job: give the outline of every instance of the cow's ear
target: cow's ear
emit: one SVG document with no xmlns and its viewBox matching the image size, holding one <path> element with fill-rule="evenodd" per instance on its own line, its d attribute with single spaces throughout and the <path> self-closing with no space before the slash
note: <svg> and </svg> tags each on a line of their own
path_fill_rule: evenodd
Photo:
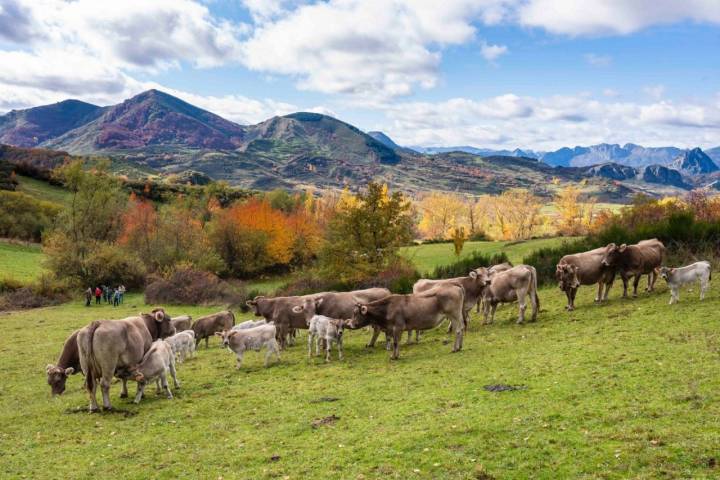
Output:
<svg viewBox="0 0 720 480">
<path fill-rule="evenodd" d="M 72 367 L 67 367 L 64 372 L 66 376 L 68 376 L 72 375 L 75 371 L 76 370 Z"/>
<path fill-rule="evenodd" d="M 304 310 L 304 306 L 294 306 L 293 308 L 292 306 L 292 311 L 295 313 L 300 313 Z"/>
<path fill-rule="evenodd" d="M 257 302 L 253 300 L 247 300 L 246 303 L 247 306 L 252 307 L 252 306 L 256 305 Z"/>
<path fill-rule="evenodd" d="M 322 297 L 317 299 L 316 300 L 315 302 L 316 306 L 320 306 L 323 302 L 324 300 Z"/>
<path fill-rule="evenodd" d="M 54 369 L 54 365 L 50 364 L 49 363 L 46 367 L 46 373 L 50 373 L 51 370 Z"/>
<path fill-rule="evenodd" d="M 367 306 L 363 305 L 360 308 L 361 313 L 364 315 L 366 315 L 368 311 L 368 310 Z"/>
<path fill-rule="evenodd" d="M 627 244 L 622 244 L 621 246 L 620 244 L 619 251 L 621 252 L 625 251 L 627 247 Z"/>
<path fill-rule="evenodd" d="M 224 331 L 222 332 L 214 332 L 214 335 L 217 336 L 223 336 L 224 332 Z"/>
<path fill-rule="evenodd" d="M 162 322 L 165 318 L 165 314 L 163 310 L 159 309 L 154 312 L 154 317 L 157 322 Z"/>
<path fill-rule="evenodd" d="M 606 247 L 607 250 L 611 250 L 615 248 L 616 248 L 616 244 L 613 242 L 614 243 L 609 243 Z"/>
<path fill-rule="evenodd" d="M 469 273 L 469 277 L 473 279 L 476 279 L 478 275 L 476 271 L 475 272 L 474 270 Z"/>
</svg>

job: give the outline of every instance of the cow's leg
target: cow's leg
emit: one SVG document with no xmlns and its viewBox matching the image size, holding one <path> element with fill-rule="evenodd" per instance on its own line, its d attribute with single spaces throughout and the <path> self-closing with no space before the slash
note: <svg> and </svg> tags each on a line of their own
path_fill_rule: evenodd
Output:
<svg viewBox="0 0 720 480">
<path fill-rule="evenodd" d="M 121 378 L 121 389 L 120 398 L 127 398 L 128 396 L 127 379 L 125 378 Z"/>
<path fill-rule="evenodd" d="M 407 332 L 407 336 L 406 345 L 407 345 L 411 344 L 412 332 L 412 330 L 408 330 Z"/>
<path fill-rule="evenodd" d="M 168 384 L 167 380 L 167 376 L 165 371 L 164 371 L 160 374 L 160 378 L 162 385 L 163 390 L 166 392 L 166 398 L 169 399 L 173 399 L 173 396 Z"/>
<path fill-rule="evenodd" d="M 597 303 L 601 302 L 602 298 L 602 292 L 603 284 L 602 282 L 598 282 L 598 291 L 595 299 L 595 303 Z"/>
<path fill-rule="evenodd" d="M 567 303 L 565 307 L 565 310 L 570 311 L 572 302 L 571 288 L 567 288 L 564 290 L 565 292 L 567 300 Z"/>
<path fill-rule="evenodd" d="M 395 360 L 399 359 L 399 350 L 401 339 L 402 334 L 404 329 L 396 325 L 393 329 L 393 350 L 391 355 L 391 359 Z"/>
<path fill-rule="evenodd" d="M 177 379 L 177 375 L 175 362 L 171 358 L 171 361 L 169 367 L 170 373 L 173 380 L 174 387 L 175 389 L 179 389 L 180 387 L 180 383 Z"/>
<path fill-rule="evenodd" d="M 103 375 L 100 380 L 100 384 L 103 400 L 103 405 L 104 409 L 108 410 L 112 409 L 112 405 L 111 405 L 109 392 L 112 381 L 112 376 L 105 374 L 105 370 L 103 370 Z"/>
<path fill-rule="evenodd" d="M 642 275 L 638 274 L 634 276 L 633 283 L 633 298 L 637 297 L 637 288 L 638 288 L 641 277 L 641 276 Z"/>
<path fill-rule="evenodd" d="M 92 381 L 87 389 L 89 396 L 90 403 L 89 408 L 90 412 L 98 412 L 99 408 L 97 401 L 96 393 L 98 382 L 98 378 L 93 378 Z"/>
<path fill-rule="evenodd" d="M 491 324 L 494 323 L 494 318 L 498 304 L 498 302 L 493 302 L 490 308 L 490 322 Z"/>
<path fill-rule="evenodd" d="M 326 347 L 325 352 L 325 361 L 328 362 L 330 361 L 331 352 L 332 346 L 332 342 L 330 339 L 326 338 L 326 342 L 325 343 Z"/>
<path fill-rule="evenodd" d="M 578 289 L 579 288 L 572 288 L 570 293 L 571 297 L 570 302 L 570 306 L 569 310 L 572 311 L 575 309 L 574 304 Z"/>
<path fill-rule="evenodd" d="M 338 358 L 341 362 L 343 359 L 343 342 L 342 337 L 340 337 L 337 342 L 338 356 Z"/>
<path fill-rule="evenodd" d="M 527 298 L 526 292 L 523 290 L 518 290 L 517 294 L 519 309 L 519 316 L 517 324 L 523 324 L 525 319 L 525 313 L 527 306 L 526 302 Z"/>
<path fill-rule="evenodd" d="M 242 365 L 243 355 L 243 351 L 241 351 L 236 353 L 237 357 L 237 361 L 236 366 L 237 369 L 240 369 Z"/>
<path fill-rule="evenodd" d="M 623 284 L 623 293 L 622 298 L 627 298 L 628 282 L 628 277 L 624 274 L 622 274 L 621 277 Z"/>
<path fill-rule="evenodd" d="M 701 278 L 700 283 L 700 301 L 704 300 L 706 291 L 708 287 L 708 282 L 707 278 Z"/>
<path fill-rule="evenodd" d="M 454 346 L 452 351 L 457 352 L 462 349 L 464 328 L 464 324 L 462 316 L 462 309 L 459 315 L 454 315 L 454 318 L 451 318 L 451 321 L 454 327 L 455 333 L 455 341 Z"/>
<path fill-rule="evenodd" d="M 207 336 L 205 337 L 206 349 L 210 348 L 209 347 L 209 336 Z"/>
<path fill-rule="evenodd" d="M 483 302 L 483 325 L 485 325 L 489 324 L 488 319 L 490 311 L 490 307 L 489 302 Z"/>
<path fill-rule="evenodd" d="M 138 382 L 137 390 L 136 395 L 134 401 L 135 404 L 139 404 L 144 394 L 145 382 Z"/>
<path fill-rule="evenodd" d="M 375 346 L 375 343 L 380 333 L 380 329 L 378 327 L 374 326 L 373 327 L 373 333 L 371 338 L 369 342 L 366 346 L 367 348 L 371 348 Z"/>
<path fill-rule="evenodd" d="M 416 343 L 419 343 L 420 335 L 420 330 L 415 330 L 415 339 Z"/>
<path fill-rule="evenodd" d="M 308 333 L 307 342 L 308 354 L 308 358 L 311 358 L 312 356 L 312 348 L 313 334 L 309 332 Z"/>
</svg>

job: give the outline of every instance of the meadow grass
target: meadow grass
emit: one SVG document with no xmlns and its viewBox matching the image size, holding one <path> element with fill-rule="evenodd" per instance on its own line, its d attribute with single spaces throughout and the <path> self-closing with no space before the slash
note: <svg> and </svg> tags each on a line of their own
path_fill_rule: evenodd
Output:
<svg viewBox="0 0 720 480">
<path fill-rule="evenodd" d="M 346 332 L 345 361 L 307 359 L 303 332 L 297 345 L 284 352 L 282 362 L 263 369 L 261 354 L 247 353 L 242 370 L 234 369 L 235 357 L 213 340 L 210 350 L 200 349 L 198 356 L 179 366 L 180 388 L 172 401 L 151 392 L 138 407 L 120 397 L 118 384 L 110 393 L 116 413 L 89 414 L 80 374 L 70 378 L 65 395 L 52 399 L 45 381 L 44 365 L 55 362 L 66 336 L 94 319 L 123 317 L 150 309 L 137 294 L 128 296 L 123 307 L 82 307 L 82 300 L 60 306 L 0 315 L 3 332 L 0 353 L 3 375 L 0 384 L 0 478 L 227 478 L 267 479 L 336 478 L 550 479 L 569 478 L 718 478 L 720 474 L 720 397 L 718 312 L 720 288 L 716 281 L 704 303 L 697 302 L 697 289 L 683 295 L 679 305 L 669 306 L 666 286 L 636 299 L 620 299 L 617 284 L 607 305 L 593 305 L 593 288 L 581 288 L 575 313 L 564 312 L 564 297 L 557 288 L 541 289 L 542 310 L 538 322 L 517 326 L 515 305 L 500 308 L 494 325 L 482 326 L 473 314 L 463 352 L 452 354 L 444 326 L 422 336 L 420 344 L 401 347 L 401 360 L 391 362 L 384 348 L 366 349 L 366 331 Z M 168 313 L 197 315 L 219 309 L 211 307 L 168 307 Z M 489 392 L 482 387 L 495 384 L 523 386 L 517 391 Z M 335 415 L 337 419 L 313 428 L 313 422 Z"/>
<path fill-rule="evenodd" d="M 0 279 L 11 279 L 25 283 L 37 279 L 43 271 L 41 264 L 44 257 L 39 245 L 35 244 L 27 244 L 13 243 L 5 241 L 0 241 Z"/>
<path fill-rule="evenodd" d="M 64 206 L 68 204 L 70 200 L 70 192 L 63 188 L 52 185 L 47 182 L 24 176 L 18 174 L 17 178 L 18 182 L 18 186 L 17 190 L 33 197 L 37 199 L 56 203 Z"/>
<path fill-rule="evenodd" d="M 521 263 L 523 258 L 533 251 L 541 248 L 558 246 L 564 241 L 570 241 L 578 237 L 554 237 L 515 242 L 499 241 L 466 241 L 459 259 L 465 257 L 476 251 L 489 255 L 505 252 L 511 261 L 515 264 Z M 423 274 L 430 273 L 436 266 L 449 264 L 457 260 L 452 243 L 436 243 L 401 248 L 401 255 L 413 262 L 416 268 Z"/>
</svg>

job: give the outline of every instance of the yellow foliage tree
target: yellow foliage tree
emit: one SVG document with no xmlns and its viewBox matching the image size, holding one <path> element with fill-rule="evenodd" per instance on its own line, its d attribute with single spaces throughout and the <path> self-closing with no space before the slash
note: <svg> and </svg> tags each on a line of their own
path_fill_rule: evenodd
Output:
<svg viewBox="0 0 720 480">
<path fill-rule="evenodd" d="M 578 235 L 587 233 L 593 220 L 594 202 L 584 203 L 580 203 L 580 190 L 576 187 L 572 185 L 568 185 L 559 191 L 555 199 L 555 204 L 558 212 L 557 223 L 557 227 L 559 232 L 566 235 Z"/>
<path fill-rule="evenodd" d="M 417 205 L 421 215 L 419 229 L 424 238 L 433 239 L 447 239 L 451 234 L 451 228 L 462 226 L 466 223 L 466 208 L 462 199 L 456 195 L 445 193 L 433 192 L 421 200 Z"/>
<path fill-rule="evenodd" d="M 517 240 L 530 238 L 537 227 L 540 223 L 540 212 L 541 204 L 539 199 L 529 191 L 525 189 L 511 189 L 494 198 L 493 206 L 497 227 L 499 230 L 499 237 L 504 240 Z"/>
</svg>

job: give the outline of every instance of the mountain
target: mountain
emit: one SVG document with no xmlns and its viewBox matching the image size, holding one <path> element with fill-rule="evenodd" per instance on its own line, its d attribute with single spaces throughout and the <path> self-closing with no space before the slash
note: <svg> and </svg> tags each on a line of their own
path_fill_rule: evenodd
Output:
<svg viewBox="0 0 720 480">
<path fill-rule="evenodd" d="M 634 167 L 641 167 L 653 164 L 668 165 L 684 150 L 674 147 L 652 147 L 648 148 L 629 143 L 622 146 L 615 144 L 602 144 L 586 147 L 577 146 L 573 148 L 564 147 L 553 152 L 547 152 L 540 158 L 546 163 L 559 166 L 586 166 L 605 163 L 617 163 Z"/>
<path fill-rule="evenodd" d="M 414 147 L 408 147 L 415 151 L 426 154 L 434 154 L 456 152 L 461 152 L 484 156 L 499 156 L 516 157 L 533 158 L 538 159 L 542 157 L 542 152 L 536 152 L 532 150 L 524 150 L 517 148 L 513 150 L 501 149 L 502 150 L 484 148 L 480 148 L 469 146 L 439 147 L 428 147 L 412 146 Z"/>
<path fill-rule="evenodd" d="M 597 176 L 619 181 L 632 179 L 636 177 L 638 173 L 635 168 L 615 163 L 606 163 L 592 166 L 587 169 L 587 173 L 594 176 Z"/>
<path fill-rule="evenodd" d="M 245 134 L 243 127 L 158 90 L 149 90 L 114 106 L 108 107 L 96 118 L 74 129 L 46 141 L 41 145 L 55 149 L 61 149 L 76 154 L 86 154 L 143 149 L 149 147 L 232 149 L 241 145 Z"/>
<path fill-rule="evenodd" d="M 716 147 L 705 150 L 705 152 L 716 164 L 720 164 L 720 146 L 719 146 L 717 147 Z"/>
<path fill-rule="evenodd" d="M 672 163 L 672 167 L 678 170 L 694 175 L 705 174 L 714 172 L 720 170 L 713 160 L 698 147 L 680 154 Z"/>
<path fill-rule="evenodd" d="M 54 138 L 91 121 L 101 115 L 104 109 L 91 104 L 76 100 L 66 100 L 58 103 L 22 110 L 14 110 L 0 117 L 0 143 L 10 144 L 15 146 L 30 147 L 36 146 L 49 139 Z"/>
<path fill-rule="evenodd" d="M 685 183 L 679 171 L 660 165 L 651 165 L 644 168 L 642 178 L 646 183 L 653 183 L 678 187 L 679 188 L 688 189 L 691 187 Z"/>
<path fill-rule="evenodd" d="M 371 137 L 388 147 L 394 150 L 397 150 L 403 148 L 398 145 L 389 137 L 384 133 L 380 131 L 368 131 L 367 134 Z"/>
</svg>

